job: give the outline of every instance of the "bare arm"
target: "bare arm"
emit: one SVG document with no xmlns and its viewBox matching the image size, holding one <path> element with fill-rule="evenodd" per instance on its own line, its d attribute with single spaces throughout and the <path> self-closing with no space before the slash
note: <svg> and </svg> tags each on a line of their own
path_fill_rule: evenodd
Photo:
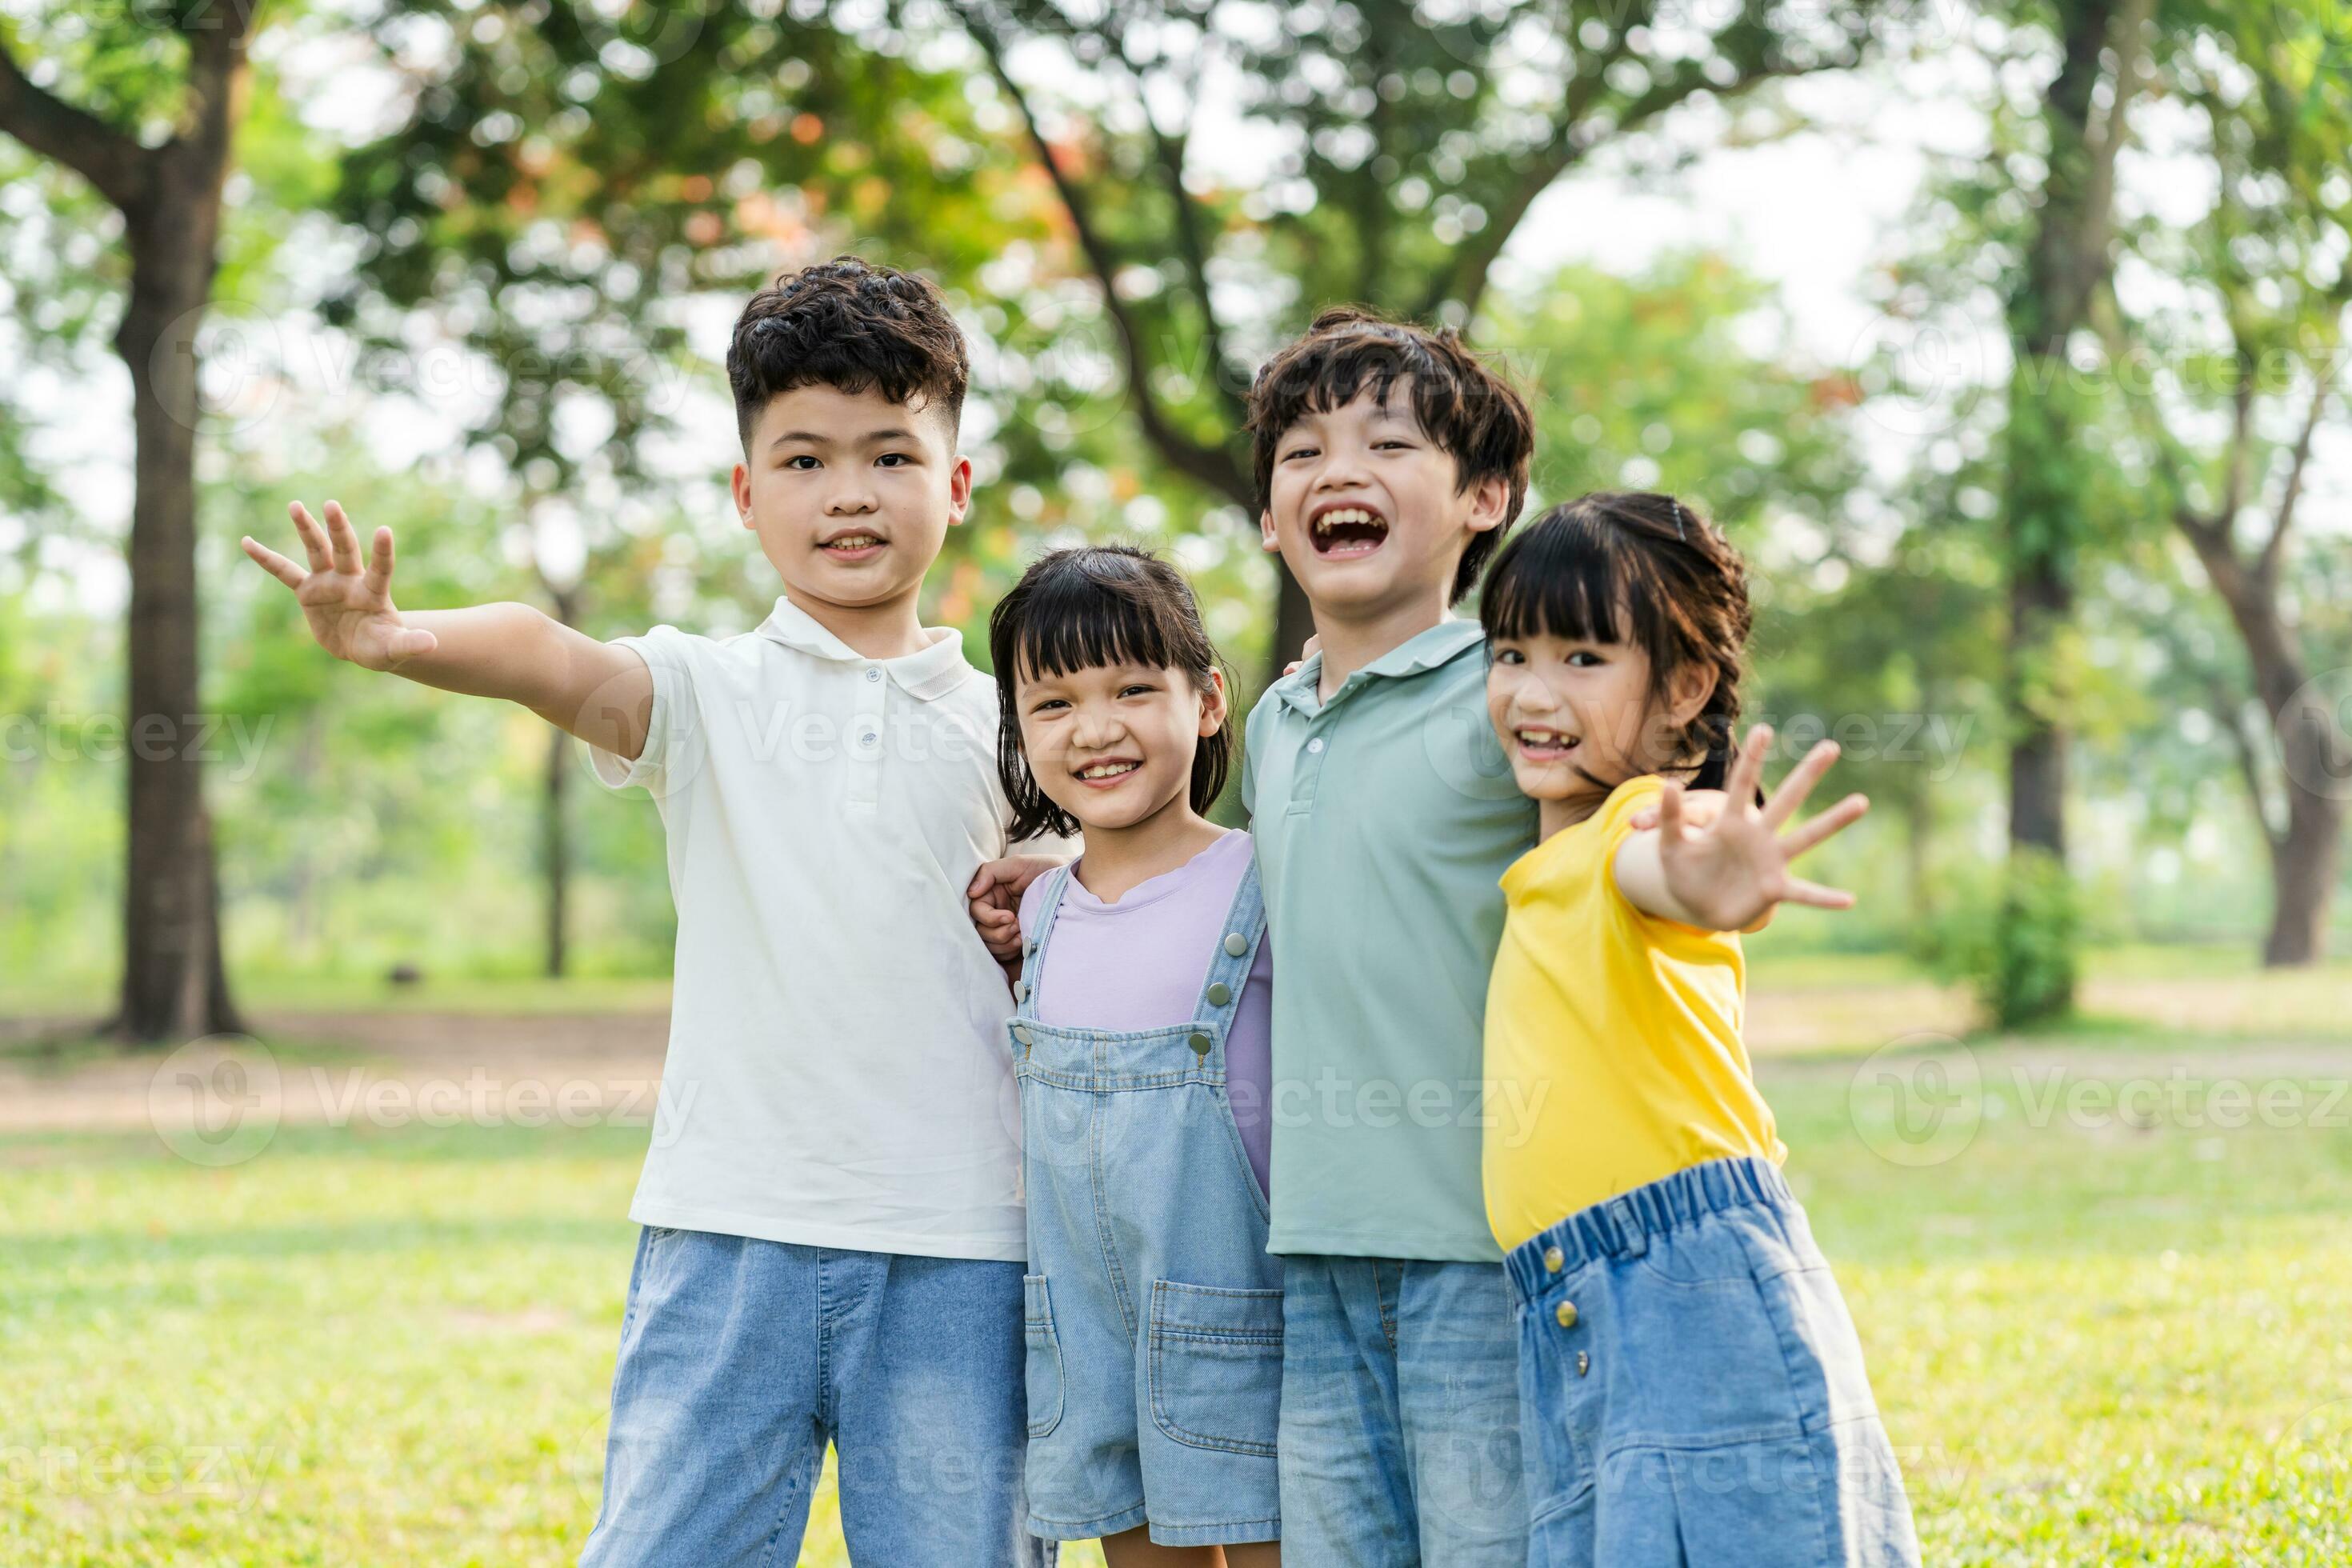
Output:
<svg viewBox="0 0 2352 1568">
<path fill-rule="evenodd" d="M 390 598 L 395 555 L 390 529 L 375 530 L 372 557 L 362 566 L 357 535 L 339 503 L 328 502 L 323 525 L 298 502 L 289 509 L 309 560 L 307 569 L 247 537 L 241 542 L 247 555 L 294 592 L 316 641 L 336 658 L 444 689 L 515 701 L 590 743 L 633 761 L 642 752 L 650 722 L 654 682 L 645 662 L 629 649 L 596 641 L 524 604 L 504 603 L 439 612 L 400 612 Z"/>
<path fill-rule="evenodd" d="M 1771 731 L 1759 725 L 1742 750 L 1714 820 L 1695 828 L 1686 824 L 1681 786 L 1669 781 L 1659 804 L 1657 828 L 1635 833 L 1619 847 L 1613 865 L 1617 886 L 1627 900 L 1644 912 L 1708 931 L 1753 931 L 1780 902 L 1794 902 L 1829 909 L 1851 908 L 1853 895 L 1790 875 L 1790 863 L 1864 815 L 1867 799 L 1856 794 L 1783 836 L 1780 832 L 1839 754 L 1835 743 L 1824 742 L 1811 752 L 1771 796 L 1755 804 Z"/>
</svg>

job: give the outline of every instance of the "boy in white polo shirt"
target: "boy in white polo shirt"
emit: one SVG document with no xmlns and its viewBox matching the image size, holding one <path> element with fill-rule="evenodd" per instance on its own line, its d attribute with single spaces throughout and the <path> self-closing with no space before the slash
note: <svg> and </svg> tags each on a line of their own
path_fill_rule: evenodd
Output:
<svg viewBox="0 0 2352 1568">
<path fill-rule="evenodd" d="M 365 563 L 351 521 L 331 501 L 322 525 L 294 507 L 308 569 L 247 540 L 247 552 L 296 592 L 319 643 L 339 658 L 452 690 L 515 700 L 589 742 L 605 784 L 646 786 L 660 803 L 678 921 L 673 1020 L 662 1094 L 668 1123 L 651 1149 L 630 1214 L 642 1226 L 616 1369 L 603 1508 L 583 1563 L 711 1565 L 793 1561 L 826 1441 L 837 1447 L 842 1528 L 854 1562 L 894 1568 L 974 1568 L 1047 1561 L 1022 1509 L 1024 1219 L 1010 1062 L 997 1039 L 1008 1005 L 1004 978 L 968 921 L 963 893 L 977 867 L 1005 853 L 1009 813 L 993 764 L 997 691 L 962 656 L 959 633 L 919 625 L 921 579 L 971 501 L 971 464 L 956 452 L 968 358 L 941 298 L 921 279 L 845 258 L 782 278 L 742 311 L 728 360 L 746 458 L 732 473 L 735 506 L 786 589 L 756 633 L 719 641 L 662 626 L 604 645 L 520 604 L 416 614 L 392 605 L 393 537 L 379 527 Z"/>
</svg>

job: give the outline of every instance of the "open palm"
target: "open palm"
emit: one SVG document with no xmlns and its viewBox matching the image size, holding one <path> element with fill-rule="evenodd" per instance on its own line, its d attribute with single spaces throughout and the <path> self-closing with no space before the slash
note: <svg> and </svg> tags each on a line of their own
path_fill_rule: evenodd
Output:
<svg viewBox="0 0 2352 1568">
<path fill-rule="evenodd" d="M 380 526 L 373 536 L 372 558 L 362 564 L 356 532 L 339 502 L 326 502 L 324 527 L 298 501 L 289 509 L 308 555 L 308 570 L 247 536 L 240 543 L 249 557 L 294 591 L 316 641 L 331 655 L 373 670 L 391 670 L 437 646 L 431 632 L 407 626 L 391 600 L 390 586 L 395 563 L 392 530 Z"/>
<path fill-rule="evenodd" d="M 1853 895 L 1796 877 L 1790 870 L 1792 861 L 1863 816 L 1869 804 L 1864 796 L 1853 795 L 1788 833 L 1780 832 L 1840 753 L 1835 742 L 1823 741 L 1811 750 L 1772 795 L 1759 803 L 1764 760 L 1774 732 L 1761 724 L 1749 732 L 1727 782 L 1722 810 L 1707 824 L 1693 826 L 1686 819 L 1679 784 L 1668 783 L 1659 805 L 1659 861 L 1666 889 L 1705 928 L 1738 931 L 1779 903 L 1792 902 L 1827 909 L 1849 908 Z"/>
</svg>

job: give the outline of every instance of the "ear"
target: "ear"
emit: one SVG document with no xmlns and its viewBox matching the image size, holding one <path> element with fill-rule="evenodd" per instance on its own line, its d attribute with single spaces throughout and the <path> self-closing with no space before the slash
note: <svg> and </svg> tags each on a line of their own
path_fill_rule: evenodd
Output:
<svg viewBox="0 0 2352 1568">
<path fill-rule="evenodd" d="M 747 466 L 739 462 L 732 469 L 730 484 L 732 497 L 741 527 L 749 530 L 753 527 L 751 510 L 750 478 Z"/>
<path fill-rule="evenodd" d="M 1475 532 L 1491 531 L 1502 525 L 1508 502 L 1510 487 L 1507 479 L 1499 476 L 1490 476 L 1473 486 L 1470 495 L 1471 512 L 1465 523 L 1469 531 Z"/>
<path fill-rule="evenodd" d="M 1279 553 L 1278 538 L 1271 510 L 1267 509 L 1262 510 L 1260 515 L 1262 547 L 1265 552 Z"/>
<path fill-rule="evenodd" d="M 1683 665 L 1674 673 L 1667 685 L 1668 717 L 1675 732 L 1686 731 L 1714 695 L 1717 684 L 1716 672 L 1706 665 L 1694 661 Z"/>
<path fill-rule="evenodd" d="M 1209 674 L 1209 688 L 1201 693 L 1202 708 L 1198 733 L 1204 738 L 1216 734 L 1229 717 L 1229 700 L 1223 671 L 1212 665 Z"/>
<path fill-rule="evenodd" d="M 972 492 L 972 467 L 969 458 L 959 456 L 950 472 L 950 503 L 949 524 L 954 526 L 961 523 L 968 514 Z"/>
</svg>

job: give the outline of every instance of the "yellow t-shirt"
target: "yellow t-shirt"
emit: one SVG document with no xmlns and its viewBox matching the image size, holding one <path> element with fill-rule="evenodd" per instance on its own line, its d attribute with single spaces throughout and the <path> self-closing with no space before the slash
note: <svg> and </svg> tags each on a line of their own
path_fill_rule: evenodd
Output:
<svg viewBox="0 0 2352 1568">
<path fill-rule="evenodd" d="M 1659 797 L 1661 780 L 1643 776 L 1619 785 L 1591 818 L 1557 833 L 1513 863 L 1501 880 L 1508 914 L 1491 979 L 1486 1022 L 1488 1123 L 1484 1135 L 1484 1181 L 1490 1226 L 1507 1251 L 1580 1209 L 1708 1160 L 1746 1155 L 1785 1161 L 1771 1112 L 1756 1089 L 1743 1040 L 1744 960 L 1737 934 L 1705 931 L 1639 910 L 1618 889 L 1612 867 L 1633 814 Z"/>
</svg>

